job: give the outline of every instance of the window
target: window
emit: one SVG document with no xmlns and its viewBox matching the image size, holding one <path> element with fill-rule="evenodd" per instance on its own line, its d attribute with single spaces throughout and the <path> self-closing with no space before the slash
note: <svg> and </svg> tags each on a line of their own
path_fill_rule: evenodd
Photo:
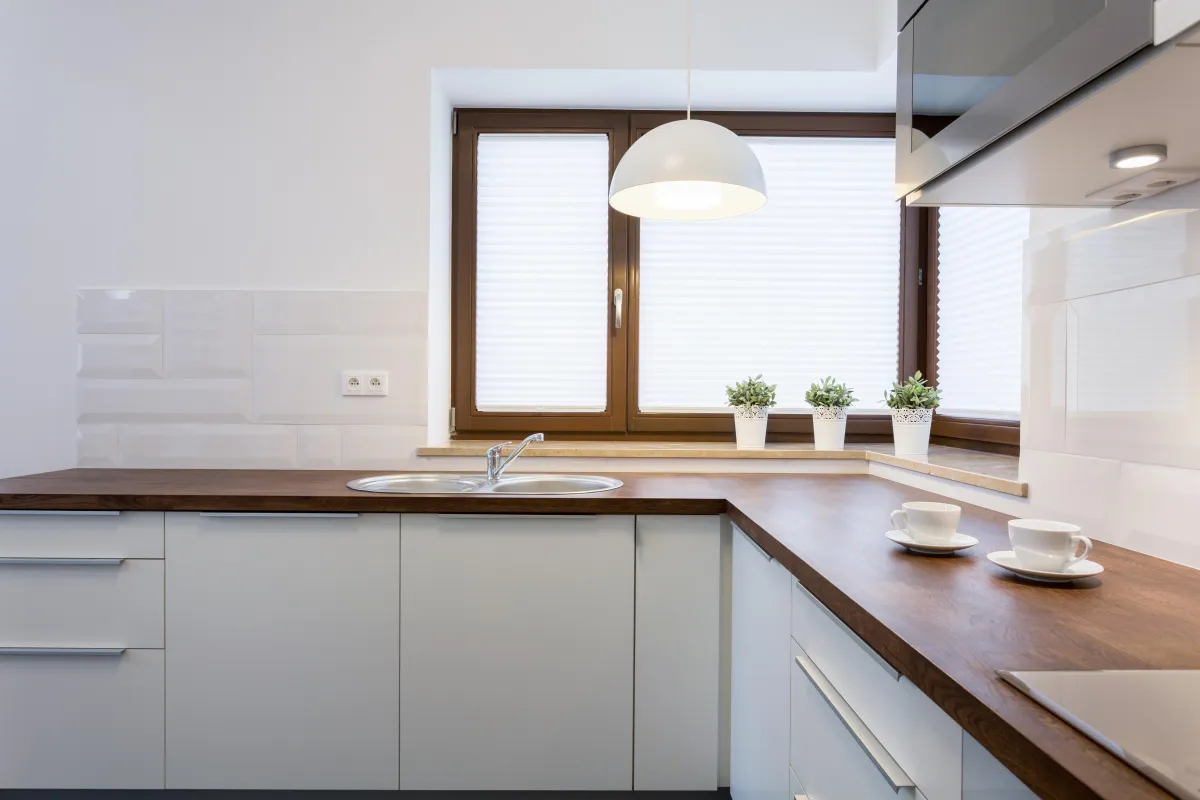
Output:
<svg viewBox="0 0 1200 800">
<path fill-rule="evenodd" d="M 1029 230 L 1029 210 L 1024 208 L 946 207 L 938 212 L 937 255 L 937 381 L 943 392 L 942 415 L 1018 419 L 1020 409 L 1023 253 Z"/>
<path fill-rule="evenodd" d="M 1012 248 L 992 254 L 996 236 L 1009 236 L 1018 223 L 948 212 L 940 225 L 936 211 L 904 208 L 894 200 L 894 117 L 870 114 L 700 114 L 745 136 L 763 164 L 771 198 L 765 209 L 747 217 L 704 223 L 641 222 L 608 209 L 607 188 L 612 170 L 635 137 L 680 115 L 667 112 L 460 110 L 455 144 L 453 390 L 458 436 L 493 436 L 543 430 L 554 436 L 732 438 L 732 419 L 724 405 L 724 385 L 758 372 L 779 386 L 779 406 L 770 418 L 772 439 L 811 439 L 811 416 L 802 396 L 812 381 L 831 374 L 853 385 L 860 400 L 847 429 L 851 439 L 890 438 L 890 418 L 880 402 L 886 386 L 919 368 L 935 381 L 944 375 L 946 398 L 963 417 L 936 416 L 933 435 L 1016 446 L 1013 398 L 1020 380 L 1009 381 L 1014 337 L 1019 364 L 1020 325 L 1004 337 L 986 337 L 987 318 L 1007 326 L 1020 314 L 1019 245 L 1013 301 Z M 995 370 L 976 369 L 981 336 L 988 346 Z M 987 313 L 955 315 L 956 308 L 987 303 Z M 979 281 L 1003 282 L 1003 294 Z"/>
</svg>

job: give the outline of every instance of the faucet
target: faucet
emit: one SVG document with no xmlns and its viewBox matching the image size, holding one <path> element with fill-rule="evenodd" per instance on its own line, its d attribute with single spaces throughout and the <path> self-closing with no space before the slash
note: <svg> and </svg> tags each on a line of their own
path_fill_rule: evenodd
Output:
<svg viewBox="0 0 1200 800">
<path fill-rule="evenodd" d="M 495 445 L 488 449 L 486 454 L 487 466 L 487 479 L 490 484 L 496 482 L 507 467 L 512 463 L 528 444 L 532 442 L 544 442 L 544 433 L 533 433 L 516 446 L 509 456 L 502 460 L 502 449 L 513 443 L 510 441 Z"/>
</svg>

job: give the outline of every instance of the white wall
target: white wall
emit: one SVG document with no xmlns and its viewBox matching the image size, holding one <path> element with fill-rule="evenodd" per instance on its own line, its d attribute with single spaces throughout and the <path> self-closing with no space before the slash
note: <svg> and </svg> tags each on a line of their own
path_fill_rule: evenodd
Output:
<svg viewBox="0 0 1200 800">
<path fill-rule="evenodd" d="M 448 377 L 434 363 L 444 357 L 448 215 L 441 178 L 447 174 L 449 140 L 440 138 L 449 102 L 432 87 L 434 69 L 678 70 L 684 55 L 682 0 L 424 0 L 0 0 L 0 243 L 0 338 L 4 368 L 0 399 L 0 475 L 70 467 L 76 462 L 75 289 L 86 287 L 411 291 L 429 293 L 428 375 L 424 362 L 413 367 L 440 396 L 429 395 L 426 416 L 441 427 Z M 887 1 L 696 0 L 695 65 L 712 71 L 878 71 Z"/>
<path fill-rule="evenodd" d="M 1093 537 L 1200 568 L 1200 322 L 1200 196 L 1200 187 L 1183 187 L 1152 201 L 1111 211 L 1035 210 L 1026 263 L 1025 355 L 1021 474 L 1030 487 L 1028 512 L 1078 523 Z"/>
</svg>

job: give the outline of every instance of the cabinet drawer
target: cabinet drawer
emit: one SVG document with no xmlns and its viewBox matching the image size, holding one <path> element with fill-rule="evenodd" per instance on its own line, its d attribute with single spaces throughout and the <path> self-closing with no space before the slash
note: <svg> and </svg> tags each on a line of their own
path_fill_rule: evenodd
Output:
<svg viewBox="0 0 1200 800">
<path fill-rule="evenodd" d="M 0 647 L 94 647 L 163 648 L 164 610 L 164 562 L 160 560 L 119 560 L 90 562 L 82 559 L 0 559 Z"/>
<path fill-rule="evenodd" d="M 162 559 L 164 554 L 164 516 L 162 512 L 41 512 L 0 510 L 0 557 L 42 557 L 141 558 Z"/>
<path fill-rule="evenodd" d="M 794 639 L 856 713 L 917 783 L 928 800 L 960 800 L 962 787 L 961 746 L 962 729 L 918 688 L 899 674 L 794 580 L 792 590 L 792 629 Z"/>
<path fill-rule="evenodd" d="M 130 650 L 114 656 L 61 655 L 0 655 L 0 788 L 111 789 L 162 789 L 164 785 L 164 658 L 162 650 Z"/>
<path fill-rule="evenodd" d="M 920 797 L 913 781 L 838 694 L 799 646 L 793 644 L 791 682 L 791 747 L 790 758 L 793 771 L 811 797 L 829 800 L 913 800 Z"/>
</svg>

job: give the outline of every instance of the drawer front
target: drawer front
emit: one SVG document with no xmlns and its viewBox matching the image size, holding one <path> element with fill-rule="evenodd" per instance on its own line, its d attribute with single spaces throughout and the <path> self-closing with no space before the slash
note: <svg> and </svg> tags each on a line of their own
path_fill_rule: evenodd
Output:
<svg viewBox="0 0 1200 800">
<path fill-rule="evenodd" d="M 917 687 L 898 673 L 794 580 L 792 590 L 792 636 L 851 707 L 921 788 L 928 800 L 960 800 L 962 788 L 961 728 Z"/>
<path fill-rule="evenodd" d="M 130 650 L 115 656 L 49 655 L 20 656 L 0 654 L 0 788 L 115 789 L 162 789 L 164 785 L 164 655 L 162 650 Z"/>
<path fill-rule="evenodd" d="M 163 648 L 164 612 L 164 562 L 160 560 L 11 559 L 0 557 L 0 647 L 88 647 Z"/>
<path fill-rule="evenodd" d="M 864 747 L 863 740 L 870 741 L 870 732 L 844 706 L 839 710 L 834 704 L 841 700 L 828 685 L 822 686 L 820 671 L 802 668 L 800 660 L 807 660 L 802 649 L 793 644 L 791 675 L 791 741 L 790 758 L 793 771 L 811 798 L 823 800 L 909 800 L 918 796 L 903 771 L 883 766 L 888 760 L 888 753 L 876 742 Z"/>
<path fill-rule="evenodd" d="M 0 557 L 152 558 L 161 559 L 164 554 L 164 516 L 162 512 L 16 512 L 0 510 Z"/>
</svg>

